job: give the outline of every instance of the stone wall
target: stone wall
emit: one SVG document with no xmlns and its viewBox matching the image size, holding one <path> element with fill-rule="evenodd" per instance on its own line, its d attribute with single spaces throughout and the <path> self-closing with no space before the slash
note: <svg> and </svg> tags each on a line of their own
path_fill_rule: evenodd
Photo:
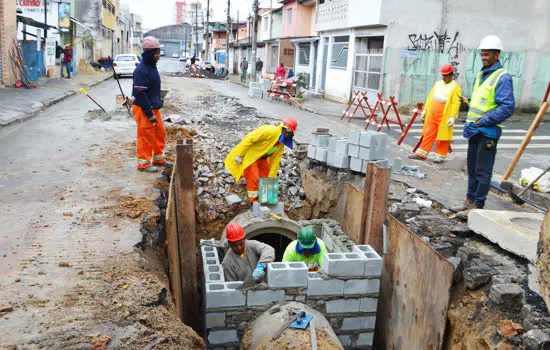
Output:
<svg viewBox="0 0 550 350">
<path fill-rule="evenodd" d="M 267 282 L 260 284 L 258 288 L 242 291 L 235 289 L 243 282 L 229 282 L 225 281 L 218 251 L 213 247 L 201 246 L 205 287 L 205 303 L 204 308 L 207 334 L 206 338 L 211 349 L 237 349 L 245 331 L 257 317 L 277 303 L 294 301 L 303 303 L 322 313 L 329 321 L 345 348 L 371 348 L 374 335 L 381 272 L 383 260 L 370 246 L 357 246 L 339 229 L 339 225 L 332 220 L 313 220 L 300 222 L 300 224 L 313 226 L 317 234 L 326 244 L 328 252 L 325 257 L 321 272 L 309 272 L 305 263 L 290 263 L 274 262 L 267 266 Z"/>
</svg>

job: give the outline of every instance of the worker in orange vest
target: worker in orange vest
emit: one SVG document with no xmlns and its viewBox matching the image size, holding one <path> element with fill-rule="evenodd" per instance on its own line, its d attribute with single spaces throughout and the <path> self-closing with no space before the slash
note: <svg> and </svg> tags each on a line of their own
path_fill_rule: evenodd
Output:
<svg viewBox="0 0 550 350">
<path fill-rule="evenodd" d="M 458 114 L 461 103 L 460 98 L 462 91 L 458 83 L 454 80 L 453 66 L 450 64 L 444 64 L 440 72 L 442 76 L 442 80 L 436 82 L 433 87 L 425 104 L 426 118 L 424 122 L 423 134 L 421 143 L 416 152 L 409 156 L 409 159 L 426 160 L 433 146 L 436 142 L 435 163 L 442 163 L 446 160 L 450 147 L 453 136 L 454 127 Z"/>
<path fill-rule="evenodd" d="M 132 110 L 137 124 L 137 154 L 138 162 L 137 166 L 139 171 L 152 172 L 158 172 L 157 166 L 172 166 L 172 163 L 166 161 L 164 150 L 166 139 L 166 132 L 160 111 L 162 107 L 161 88 L 161 79 L 156 65 L 160 58 L 160 41 L 151 35 L 143 39 L 142 46 L 144 51 L 142 55 L 143 61 L 139 63 L 134 72 L 133 79 L 133 90 L 132 94 L 134 98 Z"/>
</svg>

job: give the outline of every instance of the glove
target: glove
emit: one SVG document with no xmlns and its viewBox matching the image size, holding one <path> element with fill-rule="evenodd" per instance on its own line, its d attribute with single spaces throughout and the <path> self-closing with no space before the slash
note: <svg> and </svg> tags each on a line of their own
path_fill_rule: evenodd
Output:
<svg viewBox="0 0 550 350">
<path fill-rule="evenodd" d="M 238 157 L 234 157 L 236 158 L 234 159 L 236 164 L 242 164 L 243 160 L 243 157 L 241 156 L 236 156 Z"/>
<path fill-rule="evenodd" d="M 423 110 L 420 116 L 420 120 L 423 121 L 425 120 L 426 110 Z"/>
<path fill-rule="evenodd" d="M 158 124 L 157 123 L 157 120 L 155 115 L 154 115 L 150 117 L 148 117 L 148 118 L 150 122 L 154 125 Z"/>
<path fill-rule="evenodd" d="M 265 276 L 265 265 L 262 263 L 258 263 L 255 270 L 254 270 L 252 274 L 253 278 L 257 281 L 261 279 Z"/>
<path fill-rule="evenodd" d="M 456 121 L 456 118 L 454 117 L 450 117 L 450 118 L 447 125 L 448 125 L 449 128 L 454 126 Z"/>
</svg>

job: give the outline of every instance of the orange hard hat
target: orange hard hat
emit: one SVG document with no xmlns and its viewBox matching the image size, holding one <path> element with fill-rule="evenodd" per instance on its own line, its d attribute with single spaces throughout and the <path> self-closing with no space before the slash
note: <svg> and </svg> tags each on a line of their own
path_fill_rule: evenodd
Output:
<svg viewBox="0 0 550 350">
<path fill-rule="evenodd" d="M 227 226 L 226 231 L 226 237 L 229 242 L 236 242 L 241 240 L 245 238 L 245 231 L 240 224 L 236 223 L 232 223 Z"/>
<path fill-rule="evenodd" d="M 447 63 L 448 64 L 443 64 L 442 68 L 441 69 L 440 74 L 444 75 L 448 75 L 452 73 L 453 73 L 454 70 L 452 65 Z"/>
<path fill-rule="evenodd" d="M 295 119 L 291 117 L 288 117 L 283 120 L 283 125 L 287 127 L 288 129 L 294 133 L 296 132 L 298 123 L 297 123 L 296 119 Z"/>
</svg>

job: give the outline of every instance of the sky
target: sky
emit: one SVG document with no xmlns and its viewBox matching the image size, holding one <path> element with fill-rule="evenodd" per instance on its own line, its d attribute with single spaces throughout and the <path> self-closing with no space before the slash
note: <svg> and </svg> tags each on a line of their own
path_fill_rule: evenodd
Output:
<svg viewBox="0 0 550 350">
<path fill-rule="evenodd" d="M 121 0 L 121 3 L 129 5 L 131 12 L 142 16 L 144 28 L 149 29 L 153 29 L 165 25 L 174 24 L 174 10 L 176 0 Z M 227 17 L 226 12 L 227 4 L 227 0 L 210 0 L 210 7 L 211 11 L 210 18 L 211 21 L 221 21 L 225 22 Z M 244 18 L 250 11 L 253 0 L 231 0 L 231 8 L 232 18 L 236 19 L 239 11 L 239 19 Z M 269 5 L 271 0 L 260 0 L 261 5 Z M 206 0 L 199 0 L 206 6 Z M 272 0 L 274 4 L 279 2 L 276 0 Z"/>
</svg>

